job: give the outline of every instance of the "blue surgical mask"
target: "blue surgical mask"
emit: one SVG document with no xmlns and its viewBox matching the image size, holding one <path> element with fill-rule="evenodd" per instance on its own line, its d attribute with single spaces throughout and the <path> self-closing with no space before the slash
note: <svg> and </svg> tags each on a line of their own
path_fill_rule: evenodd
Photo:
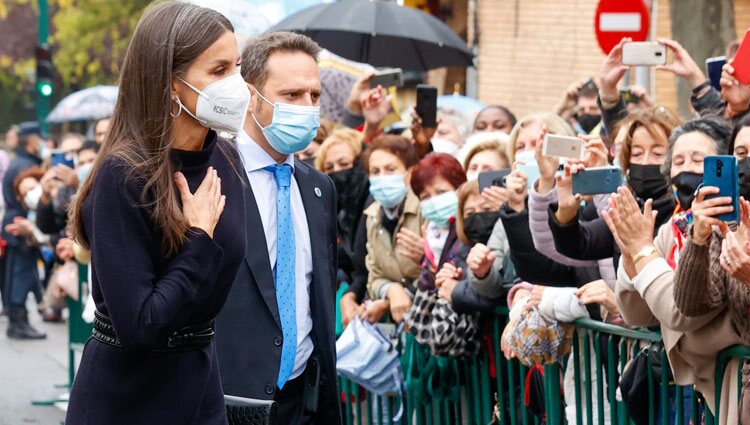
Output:
<svg viewBox="0 0 750 425">
<path fill-rule="evenodd" d="M 407 189 L 404 179 L 404 175 L 400 174 L 390 175 L 370 177 L 370 192 L 375 199 L 385 208 L 391 208 L 400 204 L 404 199 L 407 193 Z"/>
<path fill-rule="evenodd" d="M 40 141 L 39 152 L 38 154 L 39 158 L 45 161 L 51 158 L 53 151 L 47 145 L 44 141 Z"/>
<path fill-rule="evenodd" d="M 83 165 L 82 165 L 77 168 L 76 171 L 79 183 L 81 187 L 85 181 L 90 173 L 93 167 L 93 163 L 88 163 Z"/>
<path fill-rule="evenodd" d="M 420 203 L 422 216 L 428 220 L 444 228 L 448 226 L 450 222 L 450 218 L 456 216 L 458 209 L 458 198 L 454 190 L 433 197 Z"/>
<path fill-rule="evenodd" d="M 272 123 L 265 127 L 261 126 L 254 114 L 251 115 L 273 149 L 282 154 L 289 155 L 307 148 L 316 135 L 320 124 L 320 108 L 316 106 L 303 106 L 276 102 L 272 103 L 255 88 L 256 92 L 261 99 L 274 107 Z"/>
<path fill-rule="evenodd" d="M 530 190 L 533 185 L 540 176 L 540 172 L 534 151 L 524 151 L 515 155 L 515 159 L 518 163 L 515 168 L 523 172 L 527 178 L 527 190 Z"/>
</svg>

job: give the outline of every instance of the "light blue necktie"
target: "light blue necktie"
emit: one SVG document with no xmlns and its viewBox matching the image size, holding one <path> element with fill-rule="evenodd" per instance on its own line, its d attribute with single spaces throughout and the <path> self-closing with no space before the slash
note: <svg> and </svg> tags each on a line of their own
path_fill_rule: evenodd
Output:
<svg viewBox="0 0 750 425">
<path fill-rule="evenodd" d="M 274 174 L 277 186 L 277 237 L 275 277 L 276 296 L 283 334 L 281 361 L 277 383 L 278 389 L 282 388 L 293 372 L 297 346 L 296 309 L 296 287 L 295 270 L 296 258 L 294 224 L 292 218 L 290 198 L 290 189 L 292 168 L 287 164 L 266 167 L 263 169 Z"/>
</svg>

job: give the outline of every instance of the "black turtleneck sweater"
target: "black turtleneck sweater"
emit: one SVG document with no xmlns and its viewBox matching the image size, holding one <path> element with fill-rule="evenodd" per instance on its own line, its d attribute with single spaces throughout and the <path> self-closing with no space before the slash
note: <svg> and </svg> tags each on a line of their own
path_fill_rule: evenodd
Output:
<svg viewBox="0 0 750 425">
<path fill-rule="evenodd" d="M 143 184 L 128 176 L 128 167 L 120 158 L 107 157 L 94 178 L 92 191 L 84 206 L 84 225 L 92 250 L 92 293 L 97 310 L 110 316 L 122 348 L 110 346 L 92 339 L 86 345 L 70 399 L 66 423 L 227 423 L 214 343 L 197 350 L 181 352 L 154 352 L 151 348 L 164 344 L 168 334 L 184 327 L 212 320 L 222 308 L 245 254 L 245 216 L 241 174 L 243 169 L 238 153 L 231 144 L 209 131 L 201 151 L 172 151 L 172 159 L 185 176 L 193 193 L 200 184 L 210 165 L 217 170 L 227 202 L 212 239 L 200 229 L 190 229 L 187 240 L 176 255 L 165 258 L 161 234 L 152 224 L 146 210 L 140 206 Z"/>
</svg>

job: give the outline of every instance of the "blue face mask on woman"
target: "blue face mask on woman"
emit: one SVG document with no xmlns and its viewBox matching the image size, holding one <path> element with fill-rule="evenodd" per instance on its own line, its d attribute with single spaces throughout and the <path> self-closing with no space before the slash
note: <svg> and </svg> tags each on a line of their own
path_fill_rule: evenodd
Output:
<svg viewBox="0 0 750 425">
<path fill-rule="evenodd" d="M 256 89 L 255 91 L 262 100 L 274 107 L 272 123 L 263 128 L 253 113 L 252 117 L 273 149 L 282 154 L 289 155 L 306 149 L 316 135 L 320 124 L 320 108 L 316 106 L 303 106 L 276 102 L 272 103 L 267 99 Z"/>
<path fill-rule="evenodd" d="M 422 214 L 423 217 L 441 227 L 447 227 L 450 222 L 450 218 L 456 216 L 458 209 L 458 198 L 454 190 L 433 197 L 429 199 L 422 201 L 420 205 Z"/>
<path fill-rule="evenodd" d="M 370 192 L 375 199 L 385 208 L 391 208 L 400 204 L 407 194 L 407 190 L 404 179 L 404 175 L 400 174 L 392 175 L 376 176 L 370 178 Z"/>
</svg>

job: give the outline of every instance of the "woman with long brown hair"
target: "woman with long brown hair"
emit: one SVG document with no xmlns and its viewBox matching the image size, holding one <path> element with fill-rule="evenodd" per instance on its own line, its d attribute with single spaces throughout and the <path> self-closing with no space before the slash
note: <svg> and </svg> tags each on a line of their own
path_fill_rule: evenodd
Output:
<svg viewBox="0 0 750 425">
<path fill-rule="evenodd" d="M 76 241 L 92 251 L 92 293 L 97 309 L 92 338 L 88 341 L 71 393 L 66 424 L 214 424 L 227 422 L 213 336 L 213 321 L 226 299 L 245 252 L 244 206 L 239 156 L 230 143 L 217 136 L 217 130 L 236 134 L 242 127 L 250 94 L 238 71 L 240 55 L 230 22 L 216 11 L 180 2 L 164 2 L 147 10 L 137 26 L 124 61 L 118 99 L 101 153 L 71 210 L 71 231 Z"/>
</svg>

